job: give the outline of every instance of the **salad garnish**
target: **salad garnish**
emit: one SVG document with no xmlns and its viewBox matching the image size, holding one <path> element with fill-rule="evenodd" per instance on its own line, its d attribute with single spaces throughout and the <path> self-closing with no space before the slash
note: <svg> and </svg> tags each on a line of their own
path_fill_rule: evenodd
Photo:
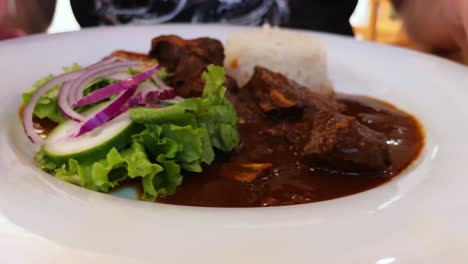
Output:
<svg viewBox="0 0 468 264">
<path fill-rule="evenodd" d="M 22 95 L 25 107 L 22 116 L 24 129 L 30 140 L 42 148 L 36 155 L 36 162 L 41 169 L 65 181 L 96 191 L 107 192 L 126 181 L 139 181 L 143 189 L 142 199 L 154 200 L 159 196 L 167 196 L 175 193 L 177 187 L 182 183 L 182 171 L 201 172 L 204 164 L 210 164 L 214 159 L 217 151 L 230 152 L 239 146 L 239 136 L 237 130 L 237 115 L 231 103 L 225 96 L 225 71 L 223 67 L 210 65 L 201 77 L 206 85 L 202 96 L 184 99 L 176 96 L 175 90 L 166 85 L 161 77 L 166 76 L 164 69 L 155 63 L 150 64 L 118 58 L 109 58 L 85 68 L 75 65 L 68 67 L 65 73 L 57 76 L 48 76 L 35 84 L 32 89 Z M 58 124 L 44 139 L 34 130 L 34 120 L 47 119 Z"/>
</svg>

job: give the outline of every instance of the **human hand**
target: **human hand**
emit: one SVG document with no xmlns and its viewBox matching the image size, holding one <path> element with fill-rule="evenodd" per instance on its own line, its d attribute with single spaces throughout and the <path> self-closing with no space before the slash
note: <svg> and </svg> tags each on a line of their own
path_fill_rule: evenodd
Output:
<svg viewBox="0 0 468 264">
<path fill-rule="evenodd" d="M 456 51 L 468 51 L 468 0 L 403 0 L 399 13 L 403 19 L 407 31 L 412 38 L 417 42 L 427 47 L 435 50 Z"/>
<path fill-rule="evenodd" d="M 452 13 L 454 21 L 453 20 L 454 25 L 452 33 L 454 40 L 456 44 L 465 55 L 468 55 L 468 1 L 464 0 L 454 0 L 456 1 L 448 0 L 444 0 L 448 12 Z M 457 2 L 454 4 L 451 2 Z"/>
</svg>

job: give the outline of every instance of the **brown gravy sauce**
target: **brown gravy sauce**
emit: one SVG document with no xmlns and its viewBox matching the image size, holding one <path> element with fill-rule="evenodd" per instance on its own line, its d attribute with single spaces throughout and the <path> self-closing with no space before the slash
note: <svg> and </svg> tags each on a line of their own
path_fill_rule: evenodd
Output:
<svg viewBox="0 0 468 264">
<path fill-rule="evenodd" d="M 387 182 L 399 174 L 414 162 L 419 155 L 424 145 L 424 133 L 418 121 L 412 116 L 385 102 L 369 97 L 339 94 L 337 99 L 343 106 L 343 113 L 354 117 L 371 128 L 386 135 L 390 151 L 392 166 L 383 171 L 370 173 L 357 171 L 350 173 L 342 173 L 334 171 L 325 171 L 315 170 L 302 164 L 289 145 L 284 142 L 258 136 L 256 128 L 240 124 L 239 129 L 242 143 L 240 149 L 237 153 L 222 157 L 218 154 L 215 162 L 209 166 L 205 167 L 202 173 L 184 175 L 184 180 L 175 195 L 163 198 L 159 198 L 158 202 L 170 204 L 215 207 L 250 207 L 288 205 L 316 202 L 337 198 L 358 193 L 374 188 Z M 271 164 L 271 168 L 259 177 L 250 182 L 244 182 L 233 179 L 232 174 L 240 173 L 246 169 L 241 165 L 250 162 Z"/>
<path fill-rule="evenodd" d="M 368 97 L 343 94 L 338 94 L 337 99 L 343 105 L 342 112 L 347 115 L 353 116 L 369 127 L 386 135 L 391 157 L 392 165 L 385 170 L 371 173 L 358 171 L 345 173 L 330 171 L 317 170 L 303 165 L 297 155 L 287 143 L 271 138 L 260 137 L 255 127 L 244 124 L 238 126 L 242 142 L 238 152 L 225 155 L 218 153 L 215 161 L 209 166 L 205 166 L 203 173 L 185 173 L 183 183 L 178 189 L 175 195 L 159 198 L 157 202 L 170 204 L 212 207 L 251 207 L 289 205 L 316 202 L 337 198 L 362 192 L 379 186 L 387 182 L 407 168 L 417 159 L 424 146 L 424 135 L 421 125 L 413 116 L 400 110 L 387 102 Z M 245 163 L 268 164 L 268 171 L 253 179 L 236 180 L 236 175 L 249 169 L 245 167 Z M 55 125 L 51 121 L 36 119 L 35 124 L 42 135 L 46 135 Z M 123 186 L 140 186 L 126 182 Z"/>
</svg>

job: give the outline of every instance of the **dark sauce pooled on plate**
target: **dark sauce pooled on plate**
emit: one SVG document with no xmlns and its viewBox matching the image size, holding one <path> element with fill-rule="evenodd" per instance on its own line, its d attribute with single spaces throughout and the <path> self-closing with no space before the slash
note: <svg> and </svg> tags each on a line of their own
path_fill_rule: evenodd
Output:
<svg viewBox="0 0 468 264">
<path fill-rule="evenodd" d="M 380 171 L 354 171 L 342 172 L 324 168 L 314 168 L 304 165 L 300 158 L 290 144 L 276 138 L 258 135 L 258 127 L 240 124 L 238 128 L 241 136 L 241 146 L 238 152 L 222 156 L 218 155 L 214 163 L 205 167 L 202 173 L 188 173 L 184 175 L 184 180 L 175 195 L 158 199 L 158 202 L 181 205 L 220 207 L 248 207 L 290 205 L 315 202 L 337 198 L 362 192 L 376 187 L 387 182 L 408 167 L 418 156 L 424 146 L 424 136 L 421 126 L 414 117 L 385 102 L 368 97 L 341 94 L 336 97 L 341 106 L 341 113 L 354 117 L 360 122 L 376 131 L 383 133 L 386 137 L 392 166 Z M 242 165 L 250 162 L 271 164 L 270 168 L 250 182 L 240 180 L 235 176 L 250 170 Z"/>
</svg>

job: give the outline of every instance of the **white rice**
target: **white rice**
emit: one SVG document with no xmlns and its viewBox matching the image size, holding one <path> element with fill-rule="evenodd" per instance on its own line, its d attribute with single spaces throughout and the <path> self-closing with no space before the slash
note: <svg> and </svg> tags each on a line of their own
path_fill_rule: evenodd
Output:
<svg viewBox="0 0 468 264">
<path fill-rule="evenodd" d="M 247 29 L 229 34 L 225 47 L 225 51 L 226 55 L 225 64 L 228 74 L 235 78 L 240 86 L 246 84 L 252 75 L 255 66 L 262 66 L 272 71 L 281 73 L 300 84 L 316 92 L 324 94 L 332 94 L 333 90 L 328 80 L 326 51 L 320 40 L 308 34 L 276 28 L 266 27 L 258 28 Z"/>
</svg>

